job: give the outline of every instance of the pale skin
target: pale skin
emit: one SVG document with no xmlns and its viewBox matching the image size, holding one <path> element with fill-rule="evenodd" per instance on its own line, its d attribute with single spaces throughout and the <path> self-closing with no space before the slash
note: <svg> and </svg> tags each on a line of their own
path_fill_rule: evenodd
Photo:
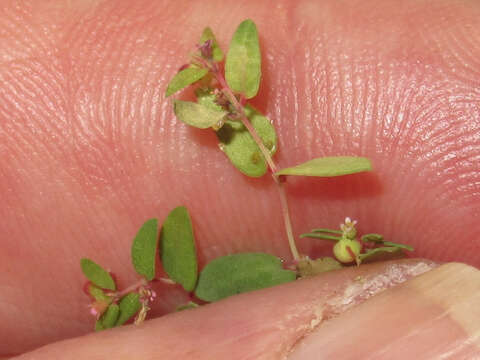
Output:
<svg viewBox="0 0 480 360">
<path fill-rule="evenodd" d="M 0 41 L 0 235 L 0 355 L 19 354 L 47 344 L 84 335 L 92 329 L 94 319 L 87 312 L 88 299 L 81 291 L 84 281 L 79 266 L 80 257 L 89 257 L 113 271 L 124 288 L 137 279 L 129 261 L 130 242 L 143 221 L 154 216 L 162 220 L 174 206 L 186 205 L 192 214 L 201 265 L 220 255 L 244 251 L 264 251 L 290 259 L 277 194 L 270 178 L 249 179 L 239 173 L 218 149 L 214 132 L 191 129 L 175 120 L 171 101 L 163 96 L 168 81 L 186 61 L 204 26 L 211 26 L 224 50 L 238 22 L 251 17 L 258 26 L 263 56 L 263 79 L 258 97 L 252 102 L 273 120 L 280 138 L 276 162 L 282 168 L 322 155 L 359 155 L 371 158 L 375 172 L 335 179 L 289 179 L 288 193 L 295 236 L 316 227 L 336 227 L 347 215 L 357 220 L 359 232 L 377 232 L 394 241 L 409 243 L 417 249 L 416 256 L 441 261 L 458 261 L 480 267 L 479 221 L 480 89 L 480 5 L 475 1 L 286 1 L 259 2 L 213 1 L 203 2 L 86 1 L 0 2 Z M 227 344 L 228 354 L 240 359 L 255 355 L 262 344 L 235 340 L 240 331 L 256 334 L 267 343 L 270 337 L 290 348 L 299 335 L 258 328 L 259 324 L 271 324 L 288 308 L 284 299 L 298 297 L 300 305 L 319 285 L 312 281 L 262 293 L 262 300 L 277 304 L 279 311 L 241 329 L 229 314 L 248 319 L 256 294 L 247 295 L 224 305 L 220 302 L 214 316 L 225 320 L 208 331 L 213 342 L 201 348 L 218 354 L 215 343 Z M 150 359 L 162 349 L 182 348 L 198 338 L 198 333 L 184 338 L 167 329 L 197 328 L 213 318 L 212 306 L 189 317 L 185 314 L 155 320 L 140 330 L 129 328 L 120 330 L 127 338 L 106 333 L 50 347 L 71 359 L 102 357 L 132 338 L 143 352 L 134 359 Z M 151 317 L 158 317 L 187 299 L 180 291 L 161 284 Z M 332 247 L 311 239 L 298 240 L 300 252 L 315 255 Z M 274 359 L 281 353 L 264 344 L 263 358 Z M 35 359 L 53 358 L 46 350 Z M 130 358 L 122 352 L 115 359 Z"/>
</svg>

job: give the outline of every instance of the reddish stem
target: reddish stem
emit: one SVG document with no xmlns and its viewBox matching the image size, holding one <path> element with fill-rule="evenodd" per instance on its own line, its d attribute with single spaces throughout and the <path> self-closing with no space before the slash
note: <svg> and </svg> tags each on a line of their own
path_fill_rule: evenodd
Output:
<svg viewBox="0 0 480 360">
<path fill-rule="evenodd" d="M 222 89 L 223 92 L 240 116 L 240 120 L 245 127 L 247 129 L 258 146 L 266 161 L 272 173 L 272 176 L 277 186 L 279 194 L 286 233 L 292 255 L 295 260 L 299 260 L 300 257 L 296 245 L 293 234 L 289 211 L 286 193 L 283 185 L 284 179 L 275 174 L 278 169 L 271 156 L 269 151 L 265 146 L 262 140 L 255 129 L 250 122 L 244 111 L 243 103 L 246 101 L 243 96 L 238 100 L 235 95 L 226 82 L 224 77 L 219 70 L 217 64 L 198 57 L 197 60 L 210 70 L 214 75 Z"/>
<path fill-rule="evenodd" d="M 113 293 L 112 295 L 117 298 L 120 298 L 129 293 L 136 290 L 141 287 L 147 285 L 148 283 L 146 279 L 143 278 L 121 291 Z"/>
</svg>

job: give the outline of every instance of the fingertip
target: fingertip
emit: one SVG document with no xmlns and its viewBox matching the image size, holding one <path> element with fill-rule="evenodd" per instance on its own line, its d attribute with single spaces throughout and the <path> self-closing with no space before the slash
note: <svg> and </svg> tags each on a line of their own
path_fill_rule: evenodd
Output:
<svg viewBox="0 0 480 360">
<path fill-rule="evenodd" d="M 193 310 L 184 311 L 149 321 L 139 327 L 127 326 L 61 342 L 48 346 L 17 358 L 22 360 L 61 359 L 102 359 L 106 358 L 125 359 L 133 357 L 138 360 L 156 358 L 182 359 L 189 358 L 200 359 L 276 359 L 284 357 L 288 354 L 297 342 L 325 321 L 336 317 L 351 307 L 363 302 L 374 295 L 431 269 L 437 265 L 429 261 L 419 260 L 405 260 L 401 261 L 380 263 L 331 272 L 320 276 L 262 290 L 231 297 Z"/>
<path fill-rule="evenodd" d="M 341 355 L 341 359 L 404 359 L 409 357 L 423 359 L 476 359 L 480 351 L 480 343 L 478 335 L 480 330 L 480 271 L 463 264 L 450 263 L 441 266 L 393 289 L 388 290 L 320 327 L 297 346 L 287 359 L 298 360 L 318 359 L 318 353 L 323 358 L 329 359 Z"/>
</svg>

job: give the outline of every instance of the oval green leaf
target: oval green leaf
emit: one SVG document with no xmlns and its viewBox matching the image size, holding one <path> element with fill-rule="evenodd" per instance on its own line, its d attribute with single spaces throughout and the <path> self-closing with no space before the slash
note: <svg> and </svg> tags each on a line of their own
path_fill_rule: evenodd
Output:
<svg viewBox="0 0 480 360">
<path fill-rule="evenodd" d="M 187 124 L 191 126 L 203 129 L 216 126 L 221 123 L 227 112 L 223 110 L 218 110 L 208 106 L 203 105 L 198 103 L 187 101 L 176 100 L 174 103 L 174 112 L 178 119 Z"/>
<path fill-rule="evenodd" d="M 203 300 L 211 302 L 216 301 L 229 296 L 254 290 L 265 288 L 295 280 L 296 276 L 295 272 L 283 269 L 281 260 L 277 257 L 264 253 L 242 253 L 221 257 L 214 260 L 207 264 L 200 274 L 198 283 L 195 293 L 197 297 Z"/>
<path fill-rule="evenodd" d="M 328 177 L 333 177 L 357 173 L 367 171 L 371 171 L 372 167 L 370 160 L 368 158 L 348 156 L 339 156 L 335 157 L 326 157 L 313 159 L 293 167 L 282 169 L 275 174 L 278 175 L 290 175 L 305 176 Z"/>
<path fill-rule="evenodd" d="M 221 147 L 234 166 L 244 174 L 253 177 L 259 177 L 265 174 L 267 170 L 267 165 L 265 159 L 258 146 L 248 131 L 240 121 L 226 121 L 222 128 L 217 131 L 217 137 L 219 138 Z M 276 153 L 277 139 L 275 129 L 268 118 L 249 105 L 244 108 L 245 113 L 266 147 L 270 151 L 271 157 Z"/>
<path fill-rule="evenodd" d="M 175 93 L 203 78 L 208 72 L 208 70 L 204 68 L 200 68 L 191 66 L 178 72 L 172 79 L 169 84 L 166 90 L 166 97 L 170 96 Z"/>
<path fill-rule="evenodd" d="M 208 27 L 206 27 L 203 31 L 202 35 L 200 39 L 200 44 L 202 44 L 209 40 L 212 40 L 212 57 L 214 61 L 218 62 L 222 60 L 224 56 L 224 55 L 222 51 L 218 45 L 216 38 L 214 35 L 212 30 Z"/>
<path fill-rule="evenodd" d="M 132 317 L 140 310 L 141 306 L 140 300 L 140 296 L 137 292 L 133 292 L 126 295 L 120 300 L 119 304 L 120 314 L 116 322 L 116 326 L 122 325 L 126 322 Z"/>
<path fill-rule="evenodd" d="M 195 287 L 198 275 L 198 268 L 195 243 L 191 221 L 188 211 L 184 206 L 179 206 L 170 212 L 163 224 L 161 233 L 160 254 L 162 264 L 164 269 L 170 278 L 174 281 L 181 284 L 186 291 L 192 291 Z"/>
<path fill-rule="evenodd" d="M 119 305 L 115 304 L 111 304 L 107 309 L 100 319 L 103 329 L 107 329 L 111 328 L 115 326 L 120 313 Z"/>
<path fill-rule="evenodd" d="M 225 68 L 225 78 L 230 88 L 234 91 L 243 94 L 248 99 L 254 97 L 258 92 L 261 76 L 261 57 L 257 29 L 255 23 L 251 20 L 245 20 L 237 28 L 232 38 L 226 59 Z"/>
<path fill-rule="evenodd" d="M 157 219 L 149 219 L 141 227 L 134 239 L 131 250 L 131 256 L 133 265 L 137 273 L 143 276 L 150 281 L 155 277 L 155 267 L 158 233 L 158 223 Z"/>
<path fill-rule="evenodd" d="M 82 258 L 80 262 L 82 271 L 85 276 L 94 284 L 103 289 L 116 290 L 116 285 L 113 279 L 110 274 L 99 265 L 93 261 L 87 258 Z"/>
</svg>

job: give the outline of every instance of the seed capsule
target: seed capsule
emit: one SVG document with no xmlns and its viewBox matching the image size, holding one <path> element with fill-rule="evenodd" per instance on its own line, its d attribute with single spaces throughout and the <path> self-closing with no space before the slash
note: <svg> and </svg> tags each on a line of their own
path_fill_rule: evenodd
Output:
<svg viewBox="0 0 480 360">
<path fill-rule="evenodd" d="M 360 254 L 362 246 L 359 241 L 343 238 L 336 243 L 333 249 L 334 254 L 337 260 L 343 263 L 349 263 L 355 261 L 357 256 Z M 349 252 L 348 247 L 350 250 Z"/>
</svg>

